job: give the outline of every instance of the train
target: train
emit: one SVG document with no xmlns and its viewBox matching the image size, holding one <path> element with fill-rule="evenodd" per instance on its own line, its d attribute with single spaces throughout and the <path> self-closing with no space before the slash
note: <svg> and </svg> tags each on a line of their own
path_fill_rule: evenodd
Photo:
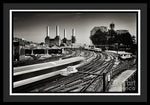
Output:
<svg viewBox="0 0 150 105">
<path fill-rule="evenodd" d="M 116 54 L 120 60 L 129 60 L 134 58 L 135 57 L 132 53 L 123 51 L 119 51 L 109 50 L 106 52 L 110 52 Z"/>
<path fill-rule="evenodd" d="M 119 54 L 119 59 L 124 60 L 129 60 L 133 58 L 133 54 L 128 52 L 123 52 L 125 51 L 117 53 Z"/>
<path fill-rule="evenodd" d="M 86 47 L 83 49 L 96 52 L 102 52 L 102 49 L 101 48 L 91 47 Z"/>
<path fill-rule="evenodd" d="M 73 73 L 75 73 L 79 71 L 73 66 L 68 66 L 66 70 L 61 72 L 60 74 L 63 76 L 67 76 Z"/>
</svg>

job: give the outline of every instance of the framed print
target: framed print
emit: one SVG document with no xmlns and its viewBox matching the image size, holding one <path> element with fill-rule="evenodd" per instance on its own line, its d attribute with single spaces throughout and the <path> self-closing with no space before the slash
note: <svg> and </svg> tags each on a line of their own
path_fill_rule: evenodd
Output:
<svg viewBox="0 0 150 105">
<path fill-rule="evenodd" d="M 5 44 L 7 43 L 7 47 L 8 55 L 4 62 L 8 63 L 4 70 L 4 78 L 5 100 L 10 99 L 7 101 L 31 101 L 42 102 L 63 101 L 86 101 L 91 102 L 95 101 L 99 102 L 110 101 L 138 101 L 142 101 L 146 100 L 147 89 L 146 84 L 147 79 L 146 75 L 147 69 L 143 67 L 148 63 L 143 63 L 146 56 L 142 54 L 145 53 L 145 41 L 143 41 L 147 36 L 146 29 L 147 31 L 146 4 L 90 4 L 91 5 L 83 4 L 42 4 L 38 5 L 34 4 L 29 5 L 25 4 L 21 4 L 22 8 L 16 4 L 4 4 L 4 10 L 5 22 L 4 26 Z"/>
</svg>

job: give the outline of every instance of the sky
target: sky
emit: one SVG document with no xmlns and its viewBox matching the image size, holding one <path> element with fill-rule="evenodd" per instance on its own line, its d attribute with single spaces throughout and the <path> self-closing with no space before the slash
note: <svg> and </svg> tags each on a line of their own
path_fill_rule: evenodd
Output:
<svg viewBox="0 0 150 105">
<path fill-rule="evenodd" d="M 86 44 L 91 44 L 91 42 L 89 38 L 90 36 L 90 31 L 96 26 L 106 26 L 109 30 L 109 25 L 113 22 L 115 25 L 115 30 L 123 29 L 124 30 L 129 30 L 129 32 L 131 35 L 135 35 L 136 38 L 136 25 L 137 25 L 136 13 L 82 13 L 77 12 L 71 13 L 56 13 L 48 12 L 42 13 L 34 12 L 28 13 L 30 12 L 15 12 L 17 13 L 13 13 L 13 33 L 14 37 L 23 38 L 26 40 L 41 43 L 39 42 L 44 42 L 45 38 L 47 34 L 46 29 L 47 31 L 46 27 L 49 26 L 50 32 L 50 38 L 54 38 L 56 35 L 56 25 L 60 26 L 59 27 L 59 32 L 61 40 L 64 36 L 64 29 L 66 29 L 66 35 L 67 39 L 71 39 L 72 31 L 73 27 L 75 30 L 75 34 L 77 42 L 77 43 Z"/>
</svg>

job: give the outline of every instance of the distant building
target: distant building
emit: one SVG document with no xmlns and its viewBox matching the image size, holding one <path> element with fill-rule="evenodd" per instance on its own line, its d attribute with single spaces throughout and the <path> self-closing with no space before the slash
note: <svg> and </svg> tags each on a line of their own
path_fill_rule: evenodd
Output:
<svg viewBox="0 0 150 105">
<path fill-rule="evenodd" d="M 55 45 L 56 46 L 60 46 L 61 38 L 60 40 L 59 32 L 59 28 L 60 27 L 56 26 L 56 37 L 54 39 L 50 38 L 49 33 L 49 26 L 47 26 L 47 36 L 45 38 L 45 44 L 51 47 Z"/>
<path fill-rule="evenodd" d="M 30 41 L 28 41 L 23 38 L 19 38 L 13 37 L 13 61 L 19 61 L 23 59 L 24 59 L 25 55 L 25 49 L 28 48 L 26 49 L 31 49 L 33 47 L 37 48 L 36 47 L 40 44 Z"/>
<path fill-rule="evenodd" d="M 100 31 L 104 32 L 108 33 L 106 37 L 107 37 L 107 39 L 116 37 L 114 36 L 116 35 L 130 32 L 127 30 L 115 30 L 115 24 L 113 23 L 111 23 L 109 27 L 110 27 L 110 29 L 106 29 L 108 28 L 104 26 L 100 26 L 98 27 L 99 26 L 94 27 L 91 31 L 91 35 L 94 35 L 98 30 L 102 30 Z"/>
<path fill-rule="evenodd" d="M 62 45 L 66 45 L 69 46 L 76 42 L 75 31 L 75 29 L 72 29 L 72 36 L 70 40 L 66 38 L 66 29 L 64 29 L 64 37 L 61 42 L 62 42 Z"/>
<path fill-rule="evenodd" d="M 110 29 L 108 30 L 108 34 L 107 39 L 112 38 L 114 38 L 116 34 L 116 31 L 114 30 L 115 28 L 115 24 L 113 23 L 110 24 Z"/>
<path fill-rule="evenodd" d="M 130 31 L 126 30 L 116 30 L 117 35 L 118 34 L 122 34 L 127 33 Z"/>
<path fill-rule="evenodd" d="M 110 23 L 109 28 L 108 30 L 107 27 L 103 26 L 95 26 L 91 31 L 91 35 L 90 36 L 92 43 L 99 43 L 99 45 L 102 45 L 103 41 L 106 45 L 109 44 L 114 44 L 116 41 L 118 37 L 117 36 L 122 34 L 129 33 L 129 31 L 127 30 L 115 30 L 115 25 L 112 21 L 112 23 Z M 96 34 L 96 32 L 100 31 L 99 30 L 104 33 L 100 33 L 96 35 Z M 134 42 L 135 44 L 135 39 L 133 36 L 132 39 Z M 101 38 L 97 36 L 98 35 L 102 35 L 102 37 Z M 104 36 L 105 34 L 105 38 Z M 102 39 L 104 40 L 101 40 Z"/>
<path fill-rule="evenodd" d="M 56 26 L 56 37 L 54 38 L 50 38 L 49 33 L 49 26 L 47 26 L 47 34 L 45 38 L 45 44 L 50 47 L 54 46 L 58 46 L 58 47 L 62 45 L 65 46 L 69 46 L 73 44 L 74 43 L 76 43 L 75 30 L 76 29 L 72 29 L 72 35 L 70 40 L 69 41 L 66 37 L 66 29 L 64 29 L 64 37 L 61 41 L 59 33 L 59 28 L 60 27 Z"/>
</svg>

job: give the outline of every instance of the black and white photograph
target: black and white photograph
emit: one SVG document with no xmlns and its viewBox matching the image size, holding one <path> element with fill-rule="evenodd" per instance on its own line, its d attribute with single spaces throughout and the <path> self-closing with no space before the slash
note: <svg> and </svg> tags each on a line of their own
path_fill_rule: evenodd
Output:
<svg viewBox="0 0 150 105">
<path fill-rule="evenodd" d="M 69 3 L 4 3 L 3 7 L 3 71 L 2 75 L 3 79 L 3 102 L 147 102 L 147 79 L 148 75 L 147 64 L 147 3 Z"/>
<path fill-rule="evenodd" d="M 76 95 L 113 95 L 117 94 L 122 95 L 140 95 L 140 59 L 139 61 L 140 40 L 137 38 L 140 38 L 140 26 L 139 22 L 140 16 L 140 10 L 121 10 L 116 10 L 10 10 L 10 44 L 11 58 L 10 62 L 12 66 L 10 72 L 10 91 L 13 96 L 13 94 L 26 95 L 24 94 L 33 95 L 63 95 L 67 94 Z"/>
</svg>

